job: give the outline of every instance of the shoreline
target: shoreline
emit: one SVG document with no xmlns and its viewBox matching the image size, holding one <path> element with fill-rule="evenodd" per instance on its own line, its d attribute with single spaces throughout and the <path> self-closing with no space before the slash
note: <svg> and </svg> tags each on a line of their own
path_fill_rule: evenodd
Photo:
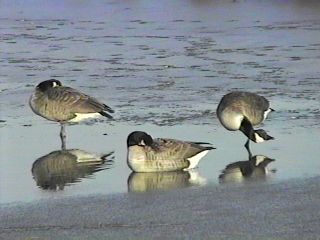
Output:
<svg viewBox="0 0 320 240">
<path fill-rule="evenodd" d="M 314 239 L 320 235 L 319 222 L 318 200 L 320 196 L 319 176 L 307 179 L 299 179 L 268 184 L 251 183 L 239 186 L 235 185 L 211 185 L 200 188 L 187 188 L 164 192 L 155 192 L 89 196 L 83 197 L 72 197 L 41 201 L 7 207 L 1 206 L 1 212 L 0 235 L 2 239 L 40 238 L 59 239 L 105 239 L 106 237 L 116 239 L 139 239 L 143 238 L 164 239 L 185 239 L 191 237 L 195 239 L 255 239 L 259 238 L 304 239 Z"/>
</svg>

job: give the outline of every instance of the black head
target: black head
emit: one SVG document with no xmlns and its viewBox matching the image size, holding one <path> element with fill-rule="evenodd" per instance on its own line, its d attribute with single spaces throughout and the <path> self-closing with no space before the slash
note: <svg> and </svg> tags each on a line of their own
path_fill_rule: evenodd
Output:
<svg viewBox="0 0 320 240">
<path fill-rule="evenodd" d="M 266 131 L 262 129 L 259 129 L 254 131 L 255 133 L 255 142 L 259 143 L 260 142 L 271 140 L 275 139 L 272 136 L 268 135 Z"/>
<path fill-rule="evenodd" d="M 58 86 L 62 86 L 61 82 L 59 80 L 51 79 L 49 80 L 47 80 L 42 82 L 37 85 L 37 89 L 38 89 L 43 92 L 51 88 Z"/>
<path fill-rule="evenodd" d="M 153 141 L 152 137 L 146 133 L 141 131 L 134 131 L 128 135 L 127 141 L 127 145 L 128 147 L 138 145 L 152 145 Z"/>
</svg>

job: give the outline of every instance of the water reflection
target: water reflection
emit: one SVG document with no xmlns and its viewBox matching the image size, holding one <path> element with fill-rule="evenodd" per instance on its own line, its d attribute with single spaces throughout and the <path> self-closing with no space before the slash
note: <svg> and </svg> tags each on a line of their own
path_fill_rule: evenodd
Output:
<svg viewBox="0 0 320 240">
<path fill-rule="evenodd" d="M 127 183 L 128 183 L 128 192 L 140 192 L 155 191 L 159 190 L 162 191 L 188 187 L 193 186 L 200 186 L 206 184 L 206 179 L 200 176 L 196 169 L 191 171 L 181 171 L 163 172 L 137 173 L 133 172 L 129 175 Z"/>
<path fill-rule="evenodd" d="M 276 171 L 275 169 L 269 170 L 267 167 L 270 163 L 275 161 L 275 159 L 272 159 L 263 155 L 254 155 L 256 156 L 250 157 L 248 161 L 240 161 L 229 164 L 226 166 L 219 178 L 220 183 L 232 183 L 241 182 L 249 180 L 265 180 L 270 173 L 274 173 Z"/>
<path fill-rule="evenodd" d="M 43 189 L 48 190 L 63 190 L 65 185 L 69 185 L 72 183 L 80 182 L 82 178 L 87 178 L 91 177 L 94 173 L 103 170 L 108 169 L 112 167 L 114 157 L 112 152 L 103 155 L 99 155 L 94 153 L 90 153 L 83 150 L 75 149 L 68 150 L 60 150 L 54 151 L 46 155 L 39 158 L 33 163 L 32 168 L 32 174 L 36 182 L 37 186 Z"/>
</svg>

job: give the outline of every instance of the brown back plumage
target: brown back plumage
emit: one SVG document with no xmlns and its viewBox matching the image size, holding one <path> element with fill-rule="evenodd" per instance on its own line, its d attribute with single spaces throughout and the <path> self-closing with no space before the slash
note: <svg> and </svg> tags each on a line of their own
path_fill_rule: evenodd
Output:
<svg viewBox="0 0 320 240">
<path fill-rule="evenodd" d="M 61 86 L 54 86 L 56 87 L 51 87 L 44 90 L 37 88 L 35 92 L 30 99 L 30 105 L 33 111 L 37 114 L 47 119 L 54 121 L 68 121 L 76 117 L 77 113 L 83 114 L 92 113 L 98 113 L 109 118 L 113 117 L 106 112 L 112 113 L 114 112 L 111 108 L 104 104 L 100 102 L 96 99 L 85 94 L 75 89 L 69 87 Z"/>
</svg>

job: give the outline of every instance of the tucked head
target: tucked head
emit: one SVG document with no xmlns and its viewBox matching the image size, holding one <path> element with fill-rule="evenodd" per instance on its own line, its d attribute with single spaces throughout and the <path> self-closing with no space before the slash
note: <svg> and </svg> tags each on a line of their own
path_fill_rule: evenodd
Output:
<svg viewBox="0 0 320 240">
<path fill-rule="evenodd" d="M 43 92 L 51 88 L 59 86 L 62 86 L 61 82 L 59 80 L 51 79 L 49 80 L 47 80 L 42 82 L 38 84 L 36 88 Z"/>
<path fill-rule="evenodd" d="M 272 136 L 268 135 L 266 131 L 262 129 L 257 129 L 259 130 L 254 130 L 254 142 L 259 143 L 270 140 L 273 140 L 274 138 Z"/>
<path fill-rule="evenodd" d="M 140 131 L 134 131 L 128 135 L 127 141 L 127 145 L 128 147 L 138 145 L 142 146 L 147 145 L 151 145 L 153 142 L 153 140 L 151 136 L 144 132 Z"/>
</svg>

